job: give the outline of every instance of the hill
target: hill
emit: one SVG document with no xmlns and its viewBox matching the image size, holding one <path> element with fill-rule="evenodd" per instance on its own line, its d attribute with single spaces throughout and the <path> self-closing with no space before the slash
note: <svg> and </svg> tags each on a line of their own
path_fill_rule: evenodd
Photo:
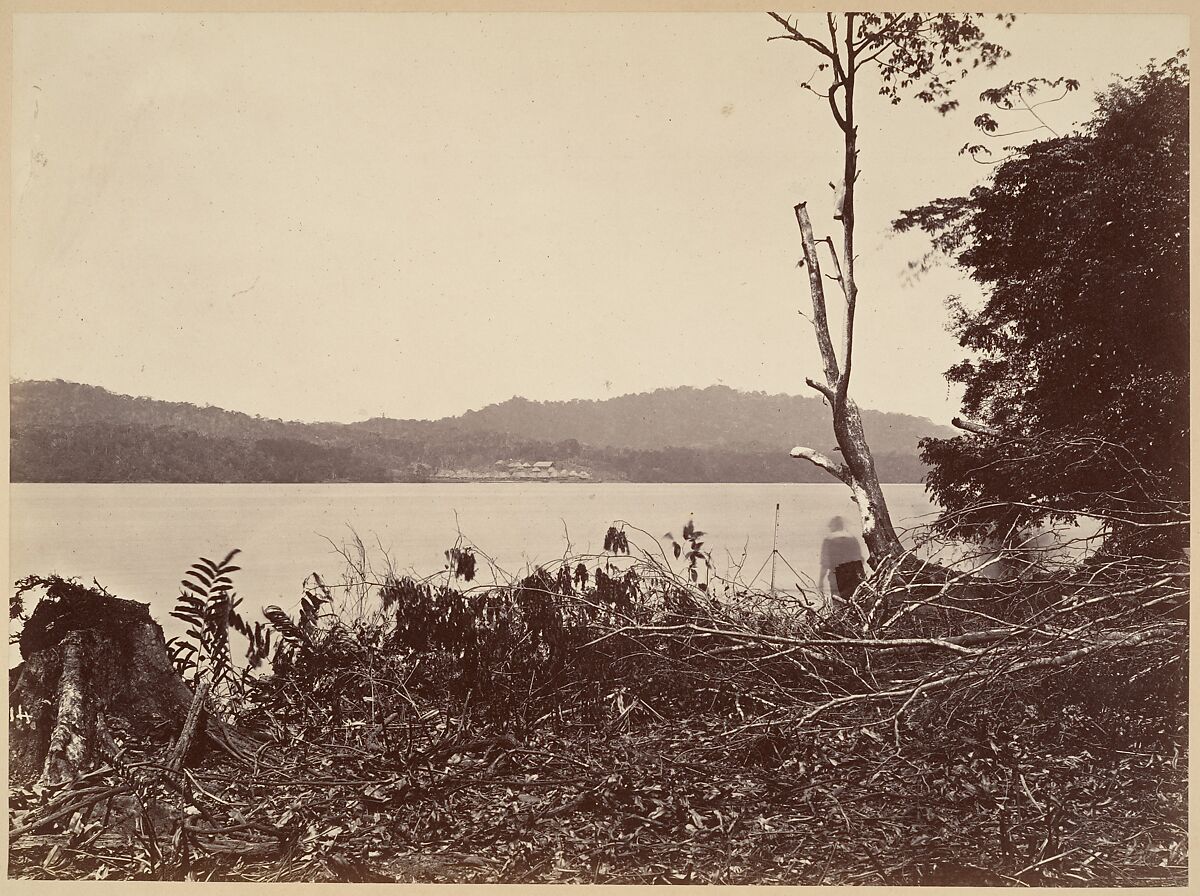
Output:
<svg viewBox="0 0 1200 896">
<path fill-rule="evenodd" d="M 743 450 L 788 450 L 797 444 L 834 445 L 828 410 L 821 398 L 741 392 L 725 386 L 713 386 L 703 389 L 683 387 L 617 397 L 601 401 L 535 402 L 518 397 L 452 418 L 464 430 L 520 433 L 525 438 L 557 439 L 565 433 L 587 445 L 649 449 L 673 446 Z M 926 419 L 902 414 L 863 410 L 864 427 L 874 449 L 881 453 L 915 452 L 917 442 L 921 437 L 949 432 Z"/>
<path fill-rule="evenodd" d="M 287 422 L 211 407 L 115 394 L 97 386 L 59 381 L 26 381 L 11 384 L 11 480 L 18 481 L 422 481 L 450 471 L 476 477 L 492 474 L 498 461 L 533 463 L 551 459 L 562 469 L 598 478 L 640 481 L 825 481 L 823 473 L 786 455 L 797 442 L 829 449 L 834 440 L 821 399 L 739 392 L 726 387 L 665 389 L 601 401 L 536 402 L 518 398 L 437 421 L 377 419 L 348 424 Z M 946 433 L 930 421 L 905 415 L 864 411 L 864 421 L 884 481 L 919 481 L 924 472 L 915 452 L 919 437 Z"/>
</svg>

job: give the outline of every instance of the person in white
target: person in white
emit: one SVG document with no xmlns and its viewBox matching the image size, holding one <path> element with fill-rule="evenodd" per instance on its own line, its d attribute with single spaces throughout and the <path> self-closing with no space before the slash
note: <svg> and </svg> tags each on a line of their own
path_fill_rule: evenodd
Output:
<svg viewBox="0 0 1200 896">
<path fill-rule="evenodd" d="M 843 517 L 835 516 L 830 520 L 829 529 L 831 534 L 824 539 L 821 550 L 820 567 L 817 583 L 822 592 L 828 584 L 830 596 L 848 600 L 865 577 L 864 554 L 858 539 L 846 532 Z"/>
</svg>

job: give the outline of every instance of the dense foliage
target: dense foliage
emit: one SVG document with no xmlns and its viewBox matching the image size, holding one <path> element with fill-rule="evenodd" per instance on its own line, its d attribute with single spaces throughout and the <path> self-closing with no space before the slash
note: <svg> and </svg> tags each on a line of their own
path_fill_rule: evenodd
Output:
<svg viewBox="0 0 1200 896">
<path fill-rule="evenodd" d="M 384 481 L 389 478 L 384 467 L 358 456 L 351 448 L 324 446 L 293 438 L 246 440 L 200 434 L 192 431 L 127 423 L 90 422 L 75 426 L 14 425 L 11 430 L 11 480 L 35 482 L 316 482 L 338 479 L 357 481 Z"/>
<path fill-rule="evenodd" d="M 516 399 L 443 421 L 373 420 L 352 424 L 282 422 L 211 408 L 115 395 L 97 387 L 58 382 L 24 382 L 12 386 L 11 471 L 13 481 L 58 482 L 112 482 L 135 481 L 212 482 L 425 481 L 439 470 L 490 472 L 496 461 L 556 461 L 604 479 L 639 481 L 727 482 L 823 482 L 821 473 L 786 456 L 798 432 L 828 429 L 818 399 L 740 393 L 728 388 L 663 390 L 598 402 L 539 403 Z M 915 453 L 918 439 L 941 429 L 926 421 L 904 415 L 867 412 L 868 422 L 880 436 L 879 466 L 885 481 L 918 482 L 926 470 Z"/>
<path fill-rule="evenodd" d="M 1180 545 L 1185 532 L 1177 513 L 1188 498 L 1189 269 L 1188 106 L 1189 72 L 1182 53 L 1112 87 L 1098 97 L 1099 111 L 1082 132 L 1029 144 L 998 165 L 987 183 L 964 197 L 942 199 L 904 214 L 897 228 L 922 228 L 985 288 L 985 301 L 977 309 L 952 299 L 953 331 L 971 356 L 947 372 L 949 380 L 965 385 L 963 409 L 979 430 L 951 439 L 925 439 L 922 457 L 932 465 L 929 488 L 964 531 L 985 534 L 1036 521 L 1067 507 L 1097 514 L 1125 538 L 1141 530 Z"/>
</svg>

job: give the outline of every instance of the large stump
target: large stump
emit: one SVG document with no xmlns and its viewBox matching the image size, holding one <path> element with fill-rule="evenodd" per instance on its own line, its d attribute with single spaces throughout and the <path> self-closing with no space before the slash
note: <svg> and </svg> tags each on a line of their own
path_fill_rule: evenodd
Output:
<svg viewBox="0 0 1200 896">
<path fill-rule="evenodd" d="M 52 783 L 69 780 L 117 750 L 117 741 L 137 746 L 139 752 L 152 752 L 177 738 L 185 726 L 194 695 L 171 665 L 161 627 L 150 617 L 148 605 L 126 600 L 63 579 L 45 580 L 46 593 L 25 625 L 20 638 L 21 664 L 10 673 L 10 785 L 18 786 L 39 779 Z M 203 726 L 203 738 L 237 754 L 233 731 L 210 718 Z"/>
</svg>

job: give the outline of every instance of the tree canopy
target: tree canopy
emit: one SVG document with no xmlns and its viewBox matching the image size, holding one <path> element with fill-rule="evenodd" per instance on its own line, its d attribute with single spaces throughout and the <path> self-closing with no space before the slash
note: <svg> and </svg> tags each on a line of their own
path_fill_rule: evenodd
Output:
<svg viewBox="0 0 1200 896">
<path fill-rule="evenodd" d="M 951 298 L 951 328 L 971 356 L 947 371 L 948 380 L 964 385 L 965 436 L 922 440 L 923 458 L 933 466 L 927 485 L 963 533 L 981 536 L 1075 512 L 1096 514 L 1124 538 L 1136 533 L 1186 533 L 1181 517 L 1188 494 L 1188 208 L 1188 66 L 1183 53 L 1112 85 L 1098 97 L 1098 111 L 1081 131 L 1018 148 L 995 168 L 988 182 L 965 196 L 938 200 L 904 213 L 894 224 L 899 231 L 920 227 L 985 289 L 981 307 Z"/>
</svg>

